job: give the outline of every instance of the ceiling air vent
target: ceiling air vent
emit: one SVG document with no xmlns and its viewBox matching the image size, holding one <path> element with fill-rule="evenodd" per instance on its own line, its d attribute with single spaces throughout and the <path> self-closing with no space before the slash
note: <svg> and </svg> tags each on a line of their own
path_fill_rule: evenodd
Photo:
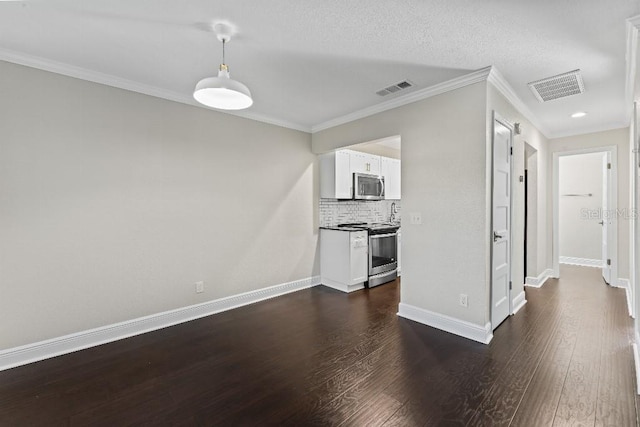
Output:
<svg viewBox="0 0 640 427">
<path fill-rule="evenodd" d="M 376 94 L 380 96 L 385 96 L 389 94 L 397 92 L 414 86 L 414 84 L 408 80 L 404 80 L 395 84 L 377 91 Z"/>
<path fill-rule="evenodd" d="M 584 87 L 582 77 L 579 69 L 573 71 L 528 83 L 533 93 L 540 102 L 544 102 L 560 98 L 583 93 L 584 91 Z"/>
</svg>

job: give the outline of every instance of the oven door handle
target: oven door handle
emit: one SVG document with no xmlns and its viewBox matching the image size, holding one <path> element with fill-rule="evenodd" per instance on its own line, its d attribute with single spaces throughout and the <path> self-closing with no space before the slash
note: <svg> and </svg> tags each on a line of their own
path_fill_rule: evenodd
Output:
<svg viewBox="0 0 640 427">
<path fill-rule="evenodd" d="M 381 234 L 374 234 L 370 235 L 371 240 L 372 239 L 377 238 L 396 237 L 397 237 L 397 232 L 393 232 L 395 233 Z"/>
</svg>

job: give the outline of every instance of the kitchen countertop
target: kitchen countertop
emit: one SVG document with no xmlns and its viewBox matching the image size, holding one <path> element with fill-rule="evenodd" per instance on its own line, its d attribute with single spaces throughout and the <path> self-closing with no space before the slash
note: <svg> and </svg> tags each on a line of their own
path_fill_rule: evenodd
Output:
<svg viewBox="0 0 640 427">
<path fill-rule="evenodd" d="M 336 225 L 337 226 L 322 226 L 318 228 L 323 229 L 331 230 L 344 231 L 353 232 L 356 231 L 365 231 L 367 230 L 362 228 L 356 227 L 340 227 Z M 396 225 L 400 228 L 400 223 L 395 223 L 397 224 L 388 224 L 391 225 Z"/>
<path fill-rule="evenodd" d="M 358 231 L 366 231 L 366 229 L 353 227 L 348 227 L 328 226 L 321 226 L 320 229 L 334 230 L 339 231 L 355 232 Z"/>
</svg>

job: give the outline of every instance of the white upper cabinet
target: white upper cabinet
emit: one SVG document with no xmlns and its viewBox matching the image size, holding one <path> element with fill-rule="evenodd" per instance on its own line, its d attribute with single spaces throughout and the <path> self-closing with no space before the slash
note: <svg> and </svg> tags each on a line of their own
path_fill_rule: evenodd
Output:
<svg viewBox="0 0 640 427">
<path fill-rule="evenodd" d="M 385 199 L 400 199 L 400 160 L 349 150 L 340 150 L 319 156 L 320 170 L 320 197 L 331 199 L 353 199 L 353 173 L 360 173 L 374 175 L 381 175 L 385 177 Z"/>
<path fill-rule="evenodd" d="M 380 175 L 380 156 L 349 150 L 344 150 L 350 152 L 350 158 L 351 164 L 350 168 L 352 173 L 361 173 L 375 175 Z"/>
<path fill-rule="evenodd" d="M 397 200 L 401 199 L 401 161 L 398 159 L 389 158 L 385 157 L 381 157 L 381 171 L 380 175 L 384 176 L 385 180 L 385 199 L 390 199 Z"/>
<path fill-rule="evenodd" d="M 350 153 L 346 150 L 343 150 L 321 155 L 319 159 L 320 163 L 320 197 L 332 199 L 351 199 L 353 195 L 352 187 L 353 183 L 352 174 L 350 168 Z"/>
</svg>

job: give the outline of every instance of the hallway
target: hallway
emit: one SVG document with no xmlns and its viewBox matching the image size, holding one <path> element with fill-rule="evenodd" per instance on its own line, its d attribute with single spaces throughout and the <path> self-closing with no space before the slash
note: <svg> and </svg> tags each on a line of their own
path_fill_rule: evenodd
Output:
<svg viewBox="0 0 640 427">
<path fill-rule="evenodd" d="M 0 425 L 20 426 L 85 425 L 269 425 L 420 426 L 443 425 L 499 426 L 601 425 L 621 427 L 636 426 L 635 377 L 631 347 L 632 321 L 628 315 L 624 291 L 604 285 L 596 268 L 562 266 L 562 280 L 550 280 L 540 289 L 526 288 L 528 302 L 517 315 L 509 317 L 495 332 L 494 340 L 488 346 L 397 317 L 400 281 L 347 295 L 323 286 L 316 287 L 131 338 L 0 372 Z"/>
<path fill-rule="evenodd" d="M 523 387 L 524 393 L 512 421 L 512 425 L 592 425 L 631 426 L 637 424 L 633 356 L 630 344 L 633 333 L 633 324 L 628 312 L 624 290 L 609 287 L 603 282 L 600 270 L 596 268 L 561 265 L 561 279 L 549 279 L 541 289 L 527 288 L 527 304 L 523 310 L 496 330 L 493 344 L 501 348 L 503 342 L 519 337 L 520 346 L 511 359 L 520 370 L 512 372 L 508 367 L 501 375 L 505 379 L 496 381 L 494 387 L 498 389 Z M 490 416 L 490 408 L 486 408 L 486 415 Z"/>
</svg>

